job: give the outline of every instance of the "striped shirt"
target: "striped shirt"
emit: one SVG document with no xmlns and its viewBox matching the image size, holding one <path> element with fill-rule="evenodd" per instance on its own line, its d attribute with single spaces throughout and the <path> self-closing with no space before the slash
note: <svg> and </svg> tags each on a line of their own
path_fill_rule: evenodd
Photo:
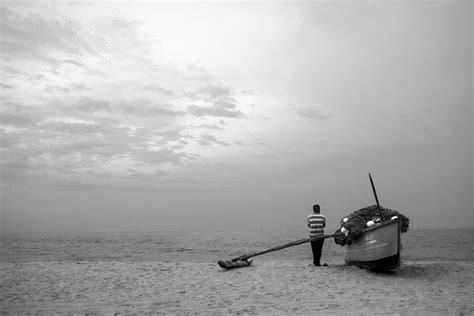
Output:
<svg viewBox="0 0 474 316">
<path fill-rule="evenodd" d="M 309 236 L 311 237 L 319 235 L 324 235 L 324 228 L 326 225 L 325 216 L 321 214 L 312 214 L 308 216 L 307 222 L 309 229 Z"/>
</svg>

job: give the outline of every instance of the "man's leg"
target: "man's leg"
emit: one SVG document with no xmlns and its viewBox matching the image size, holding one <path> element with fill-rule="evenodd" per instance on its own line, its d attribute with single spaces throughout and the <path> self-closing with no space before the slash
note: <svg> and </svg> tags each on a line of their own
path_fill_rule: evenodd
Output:
<svg viewBox="0 0 474 316">
<path fill-rule="evenodd" d="M 318 243 L 318 241 L 313 241 L 312 243 L 311 241 L 311 246 L 313 258 L 313 263 L 315 266 L 319 266 L 320 264 L 320 253 Z"/>
<path fill-rule="evenodd" d="M 319 240 L 311 242 L 311 246 L 313 255 L 313 264 L 316 266 L 320 266 L 320 262 L 321 254 L 324 242 L 324 239 L 320 239 L 322 240 Z"/>
<path fill-rule="evenodd" d="M 323 239 L 316 241 L 317 245 L 317 247 L 318 253 L 317 251 L 318 259 L 317 257 L 318 261 L 316 262 L 320 263 L 321 253 L 322 255 L 322 250 L 324 243 L 325 240 Z"/>
</svg>

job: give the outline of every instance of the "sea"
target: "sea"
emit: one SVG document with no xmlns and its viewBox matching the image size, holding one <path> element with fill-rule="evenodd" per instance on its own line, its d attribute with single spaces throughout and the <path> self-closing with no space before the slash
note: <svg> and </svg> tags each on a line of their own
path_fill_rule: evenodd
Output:
<svg viewBox="0 0 474 316">
<path fill-rule="evenodd" d="M 137 262 L 216 262 L 220 260 L 227 260 L 242 255 L 259 251 L 308 237 L 302 231 L 239 232 L 203 232 L 181 231 L 159 231 L 157 232 L 98 232 L 76 233 L 16 233 L 0 234 L 0 262 L 26 263 L 31 262 L 92 262 L 96 261 Z M 406 261 L 430 261 L 434 260 L 463 261 L 474 261 L 474 229 L 414 229 L 402 234 L 402 259 Z M 311 251 L 308 243 L 273 252 L 255 258 L 260 261 L 294 259 L 304 261 L 311 261 Z M 322 259 L 334 263 L 343 261 L 343 248 L 330 239 L 325 241 Z"/>
<path fill-rule="evenodd" d="M 312 258 L 310 244 L 303 244 L 255 257 L 251 267 L 226 271 L 217 266 L 217 260 L 229 260 L 235 257 L 260 251 L 307 237 L 305 232 L 280 230 L 251 232 L 203 232 L 181 231 L 133 232 L 45 233 L 4 233 L 0 235 L 0 312 L 5 313 L 114 314 L 144 313 L 185 314 L 310 314 L 318 307 L 323 314 L 351 312 L 334 296 L 350 286 L 358 287 L 367 278 L 378 278 L 361 271 L 346 269 L 343 259 L 344 250 L 331 239 L 326 239 L 323 250 L 322 262 L 328 263 L 328 272 L 322 272 L 333 294 L 320 298 L 327 303 L 313 306 L 310 292 L 313 287 L 307 281 L 309 273 L 320 273 L 311 266 Z M 474 263 L 474 229 L 412 229 L 402 235 L 402 264 L 400 277 L 417 277 L 427 284 L 435 284 L 439 273 L 448 274 L 450 267 L 457 269 L 452 276 L 461 282 L 447 294 L 453 296 L 448 303 L 442 301 L 443 295 L 435 296 L 423 296 L 404 305 L 390 300 L 385 302 L 392 310 L 434 314 L 474 313 L 474 306 L 469 302 L 473 287 L 463 283 L 473 279 L 472 274 L 463 279 L 463 273 L 471 274 Z M 332 286 L 344 278 L 353 278 L 354 284 Z M 373 287 L 374 293 L 387 286 L 385 282 Z M 373 308 L 384 308 L 380 301 L 373 301 Z M 439 283 L 435 292 L 443 291 L 444 283 Z M 403 297 L 395 287 L 391 295 Z M 358 308 L 363 311 L 371 302 L 366 302 Z M 279 298 L 282 291 L 286 293 L 284 297 Z M 423 308 L 424 304 L 433 308 Z"/>
</svg>

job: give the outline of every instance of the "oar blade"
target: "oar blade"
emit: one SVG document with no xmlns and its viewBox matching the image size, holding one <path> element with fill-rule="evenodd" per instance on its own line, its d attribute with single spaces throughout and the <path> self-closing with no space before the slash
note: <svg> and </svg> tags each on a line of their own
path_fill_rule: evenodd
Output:
<svg viewBox="0 0 474 316">
<path fill-rule="evenodd" d="M 232 269 L 251 266 L 250 265 L 252 264 L 252 261 L 242 260 L 244 261 L 227 261 L 219 260 L 218 263 L 218 265 L 222 268 L 227 270 Z"/>
</svg>

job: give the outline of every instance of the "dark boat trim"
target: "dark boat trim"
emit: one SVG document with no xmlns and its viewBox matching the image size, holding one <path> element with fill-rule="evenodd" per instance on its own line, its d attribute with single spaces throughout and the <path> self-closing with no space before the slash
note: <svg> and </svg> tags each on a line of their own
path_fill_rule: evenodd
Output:
<svg viewBox="0 0 474 316">
<path fill-rule="evenodd" d="M 353 265 L 370 270 L 379 271 L 383 271 L 396 269 L 400 264 L 400 253 L 396 254 L 396 255 L 377 260 L 373 261 L 350 261 L 346 263 L 349 265 Z"/>
</svg>

